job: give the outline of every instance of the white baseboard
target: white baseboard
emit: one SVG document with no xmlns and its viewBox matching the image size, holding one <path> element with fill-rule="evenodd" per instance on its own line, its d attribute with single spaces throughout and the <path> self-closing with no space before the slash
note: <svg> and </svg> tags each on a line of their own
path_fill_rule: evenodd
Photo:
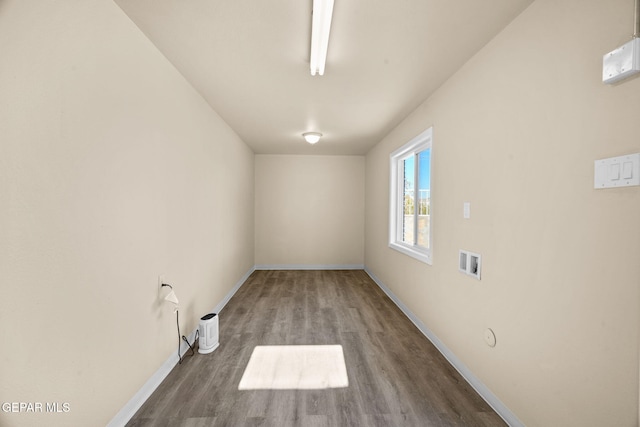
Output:
<svg viewBox="0 0 640 427">
<path fill-rule="evenodd" d="M 364 270 L 364 264 L 327 264 L 318 265 L 296 264 L 277 264 L 273 265 L 269 264 L 270 265 L 256 265 L 254 270 Z"/>
<path fill-rule="evenodd" d="M 458 359 L 453 352 L 446 347 L 431 330 L 424 325 L 420 319 L 416 317 L 400 299 L 388 288 L 365 266 L 364 270 L 381 289 L 398 307 L 409 319 L 432 343 L 449 362 L 471 386 L 496 412 L 510 427 L 524 427 L 524 423 L 519 420 L 516 415 L 511 412 L 507 406 L 503 403 Z"/>
<path fill-rule="evenodd" d="M 142 387 L 116 415 L 108 424 L 107 427 L 118 427 L 125 426 L 167 376 L 179 361 L 176 353 L 172 351 L 172 354 Z M 251 274 L 255 271 L 255 267 L 252 267 L 237 283 L 231 291 L 224 297 L 222 301 L 211 310 L 211 312 L 219 313 L 238 290 L 246 281 Z M 184 354 L 189 348 L 185 342 L 181 340 L 180 354 Z M 188 342 L 193 342 L 198 327 L 187 336 Z"/>
<path fill-rule="evenodd" d="M 400 309 L 409 319 L 434 345 L 449 362 L 461 375 L 497 413 L 510 427 L 524 427 L 523 423 L 454 355 L 437 337 L 434 333 L 430 330 L 396 296 L 367 268 L 363 265 L 256 265 L 249 270 L 237 283 L 234 287 L 211 312 L 219 313 L 255 270 L 364 270 L 371 278 Z M 173 353 L 132 398 L 109 423 L 107 427 L 117 427 L 124 426 L 133 416 L 172 370 L 178 362 L 177 354 Z M 187 343 L 181 342 L 181 354 L 188 349 Z M 197 328 L 188 337 L 189 342 L 193 342 Z"/>
<path fill-rule="evenodd" d="M 246 281 L 252 273 L 256 270 L 255 266 L 250 268 L 236 284 L 233 289 L 232 288 L 219 304 L 214 307 L 211 312 L 218 313 L 224 308 L 229 301 Z"/>
</svg>

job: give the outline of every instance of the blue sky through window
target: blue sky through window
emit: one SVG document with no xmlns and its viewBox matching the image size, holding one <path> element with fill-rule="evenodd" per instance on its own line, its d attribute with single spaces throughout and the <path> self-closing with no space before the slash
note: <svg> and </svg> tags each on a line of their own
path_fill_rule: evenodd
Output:
<svg viewBox="0 0 640 427">
<path fill-rule="evenodd" d="M 419 153 L 419 165 L 420 163 L 418 180 L 419 186 L 419 190 L 424 190 L 422 189 L 430 190 L 430 162 L 431 150 L 427 149 Z M 404 161 L 405 173 L 405 178 L 409 188 L 414 189 L 414 163 L 413 156 Z"/>
<path fill-rule="evenodd" d="M 419 185 L 418 189 L 430 189 L 430 149 L 423 151 L 419 153 L 419 175 L 418 179 Z"/>
</svg>

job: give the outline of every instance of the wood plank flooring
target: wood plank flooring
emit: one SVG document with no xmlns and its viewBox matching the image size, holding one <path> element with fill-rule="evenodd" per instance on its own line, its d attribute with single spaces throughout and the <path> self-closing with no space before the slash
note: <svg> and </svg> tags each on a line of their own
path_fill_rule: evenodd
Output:
<svg viewBox="0 0 640 427">
<path fill-rule="evenodd" d="M 209 355 L 186 356 L 183 362 L 174 369 L 127 425 L 131 427 L 156 426 L 275 426 L 502 426 L 506 425 L 370 278 L 364 271 L 255 271 L 220 313 L 220 347 Z M 238 390 L 238 385 L 255 345 L 292 345 L 341 344 L 343 348 L 350 387 L 319 390 Z"/>
</svg>

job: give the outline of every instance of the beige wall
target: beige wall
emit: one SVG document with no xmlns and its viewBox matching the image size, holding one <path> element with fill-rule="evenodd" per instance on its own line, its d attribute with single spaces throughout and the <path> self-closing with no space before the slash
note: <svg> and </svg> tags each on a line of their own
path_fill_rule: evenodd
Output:
<svg viewBox="0 0 640 427">
<path fill-rule="evenodd" d="M 105 425 L 168 358 L 176 354 L 175 316 L 170 307 L 157 301 L 157 275 L 164 272 L 181 300 L 181 331 L 186 334 L 196 329 L 198 318 L 219 303 L 253 264 L 253 154 L 154 47 L 112 1 L 36 1 L 3 0 L 0 4 L 0 181 L 0 290 L 0 402 L 67 402 L 71 412 L 60 414 L 15 414 L 0 412 L 0 425 Z"/>
<path fill-rule="evenodd" d="M 528 426 L 638 426 L 638 364 L 640 256 L 640 188 L 593 190 L 593 160 L 640 151 L 640 77 L 613 87 L 601 83 L 602 55 L 629 40 L 633 19 L 633 0 L 538 0 L 521 15 L 369 153 L 366 160 L 366 266 L 405 303 L 474 374 Z M 434 128 L 432 188 L 434 239 L 433 267 L 387 248 L 389 153 L 428 127 Z M 459 248 L 481 253 L 483 262 L 482 281 L 477 281 L 456 271 Z M 483 331 L 490 326 L 497 335 L 497 347 L 489 348 L 483 341 Z M 471 219 L 462 219 L 463 202 L 471 202 Z"/>
<path fill-rule="evenodd" d="M 256 236 L 255 261 L 258 266 L 264 265 L 333 266 L 339 265 L 360 266 L 364 265 L 364 156 L 330 156 L 256 155 L 255 160 L 255 224 Z"/>
</svg>

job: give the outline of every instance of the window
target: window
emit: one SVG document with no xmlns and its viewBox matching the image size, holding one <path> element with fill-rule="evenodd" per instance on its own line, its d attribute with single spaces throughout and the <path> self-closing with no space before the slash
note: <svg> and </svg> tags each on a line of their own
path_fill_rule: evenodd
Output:
<svg viewBox="0 0 640 427">
<path fill-rule="evenodd" d="M 390 220 L 389 243 L 390 247 L 424 262 L 431 264 L 432 255 L 431 198 L 430 190 L 431 172 L 432 127 L 425 131 L 392 153 L 390 157 Z"/>
</svg>

